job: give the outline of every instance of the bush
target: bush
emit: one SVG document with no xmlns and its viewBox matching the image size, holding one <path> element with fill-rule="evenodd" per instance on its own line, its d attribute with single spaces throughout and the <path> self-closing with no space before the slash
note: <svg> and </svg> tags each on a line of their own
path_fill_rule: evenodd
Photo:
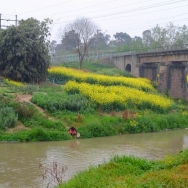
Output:
<svg viewBox="0 0 188 188">
<path fill-rule="evenodd" d="M 23 103 L 17 103 L 14 105 L 14 109 L 18 115 L 19 120 L 23 118 L 31 118 L 34 114 L 34 107 L 33 109 L 32 105 L 25 103 L 21 104 Z"/>
<path fill-rule="evenodd" d="M 41 22 L 32 18 L 28 18 L 30 19 L 20 21 L 18 27 L 11 26 L 6 29 L 1 31 L 0 36 L 1 40 L 0 41 L 0 70 L 2 75 L 12 80 L 30 83 L 37 83 L 45 80 L 47 75 L 47 70 L 49 66 L 50 60 L 48 53 L 48 47 L 46 39 L 49 34 L 49 29 L 48 25 L 51 21 L 47 19 Z"/>
<path fill-rule="evenodd" d="M 31 141 L 33 142 L 38 141 L 54 141 L 67 140 L 71 139 L 68 133 L 56 130 L 45 130 L 40 127 L 37 127 L 33 129 L 28 131 L 24 130 L 19 132 L 11 133 L 5 133 L 1 135 L 1 132 L 0 135 L 0 140 L 3 141 L 18 141 L 22 142 Z"/>
<path fill-rule="evenodd" d="M 110 136 L 115 135 L 115 128 L 114 130 L 113 126 L 109 125 L 103 125 L 99 123 L 93 122 L 91 122 L 84 126 L 80 127 L 77 129 L 79 133 L 80 133 L 82 138 L 88 138 L 97 137 Z"/>
<path fill-rule="evenodd" d="M 48 110 L 49 112 L 53 112 L 66 110 L 76 112 L 83 111 L 87 110 L 88 106 L 90 108 L 95 108 L 95 107 L 92 102 L 91 102 L 85 97 L 79 94 L 73 94 L 69 95 L 65 93 L 56 93 L 56 95 L 53 94 L 55 93 L 50 93 L 46 94 L 42 93 L 35 93 L 32 99 L 32 103 L 33 102 L 42 108 Z"/>
<path fill-rule="evenodd" d="M 1 106 L 0 109 L 0 128 L 3 130 L 5 130 L 9 128 L 14 127 L 18 119 L 18 117 L 16 113 L 14 111 L 12 107 L 10 107 L 3 105 L 5 106 Z"/>
</svg>

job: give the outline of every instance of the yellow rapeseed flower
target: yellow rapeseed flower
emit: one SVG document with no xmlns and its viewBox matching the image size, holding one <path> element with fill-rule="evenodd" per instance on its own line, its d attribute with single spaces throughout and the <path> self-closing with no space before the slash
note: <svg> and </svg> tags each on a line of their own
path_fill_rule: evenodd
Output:
<svg viewBox="0 0 188 188">
<path fill-rule="evenodd" d="M 23 83 L 11 80 L 10 80 L 6 78 L 5 80 L 4 78 L 4 82 L 11 85 L 18 87 L 21 87 L 25 85 Z"/>
<path fill-rule="evenodd" d="M 154 94 L 144 92 L 135 88 L 131 88 L 123 86 L 102 86 L 98 84 L 79 83 L 75 81 L 69 81 L 63 86 L 66 91 L 68 92 L 77 90 L 81 94 L 85 96 L 94 102 L 101 105 L 112 104 L 116 103 L 125 107 L 128 103 L 130 103 L 135 106 L 144 106 L 144 108 L 151 108 L 155 109 L 156 108 L 166 110 L 170 108 L 173 104 L 172 100 L 162 96 Z"/>
<path fill-rule="evenodd" d="M 114 76 L 110 76 L 93 73 L 89 72 L 85 72 L 81 70 L 77 69 L 76 70 L 71 68 L 61 67 L 51 67 L 48 69 L 48 73 L 59 77 L 66 77 L 70 80 L 75 80 L 79 82 L 84 82 L 98 84 L 107 86 L 108 85 L 122 85 L 131 87 L 139 89 L 144 90 L 154 91 L 155 90 L 148 79 L 144 78 L 134 78 L 119 76 L 120 77 Z"/>
</svg>

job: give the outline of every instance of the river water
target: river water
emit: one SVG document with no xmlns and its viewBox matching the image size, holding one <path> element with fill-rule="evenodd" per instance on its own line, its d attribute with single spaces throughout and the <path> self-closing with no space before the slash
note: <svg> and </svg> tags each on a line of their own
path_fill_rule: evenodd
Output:
<svg viewBox="0 0 188 188">
<path fill-rule="evenodd" d="M 52 162 L 56 162 L 61 165 L 66 165 L 68 168 L 63 176 L 65 181 L 69 179 L 79 171 L 86 169 L 91 165 L 97 165 L 109 161 L 109 159 L 115 155 L 127 155 L 136 156 L 149 159 L 160 159 L 167 155 L 176 153 L 183 148 L 188 148 L 188 130 L 177 130 L 173 131 L 169 131 L 154 133 L 132 134 L 98 138 L 86 139 L 78 139 L 69 141 L 51 142 L 23 143 L 0 143 L 0 188 L 42 188 L 46 186 L 45 182 L 42 178 L 42 170 L 39 170 L 39 164 L 52 164 Z"/>
</svg>

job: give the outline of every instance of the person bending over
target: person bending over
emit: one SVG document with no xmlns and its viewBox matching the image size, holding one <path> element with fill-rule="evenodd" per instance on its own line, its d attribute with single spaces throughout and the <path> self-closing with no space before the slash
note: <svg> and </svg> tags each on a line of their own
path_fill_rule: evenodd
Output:
<svg viewBox="0 0 188 188">
<path fill-rule="evenodd" d="M 75 127 L 71 127 L 69 130 L 69 134 L 75 137 L 76 139 L 77 133 L 77 129 L 76 131 Z"/>
</svg>

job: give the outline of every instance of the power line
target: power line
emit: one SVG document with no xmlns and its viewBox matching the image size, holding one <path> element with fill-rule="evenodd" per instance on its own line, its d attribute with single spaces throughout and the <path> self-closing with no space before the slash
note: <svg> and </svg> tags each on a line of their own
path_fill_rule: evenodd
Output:
<svg viewBox="0 0 188 188">
<path fill-rule="evenodd" d="M 93 17 L 92 16 L 92 20 L 94 18 L 99 18 L 112 16 L 121 14 L 125 14 L 127 13 L 139 11 L 147 9 L 154 8 L 167 5 L 177 3 L 184 1 L 187 1 L 185 0 L 179 0 L 174 2 L 170 1 L 166 1 L 165 3 L 160 3 L 154 4 L 149 6 L 141 7 L 134 9 L 124 11 L 118 12 L 107 14 L 97 16 Z M 60 24 L 65 23 L 67 22 L 57 22 L 55 23 L 53 24 Z M 68 16 L 68 17 L 72 17 L 73 16 Z M 67 17 L 63 17 L 66 18 L 67 18 Z"/>
<path fill-rule="evenodd" d="M 130 27 L 132 28 L 128 27 L 127 30 L 131 29 L 131 31 L 143 29 L 143 25 L 142 27 Z M 181 19 L 173 21 L 172 23 L 177 22 L 181 22 L 187 20 L 188 20 L 188 18 L 183 18 L 185 19 Z M 158 24 L 162 25 L 161 24 L 163 25 L 168 23 L 170 22 L 159 22 Z M 115 28 L 111 30 L 115 30 L 116 29 L 117 31 L 117 27 L 113 27 Z M 154 25 L 153 23 L 152 25 Z M 149 29 L 151 29 L 150 27 Z M 155 23 L 155 25 L 156 25 L 156 24 Z M 123 26 L 122 25 L 122 27 L 123 27 Z M 145 30 L 146 30 L 146 29 L 145 28 Z"/>
<path fill-rule="evenodd" d="M 124 18 L 133 16 L 146 14 L 150 13 L 159 12 L 166 10 L 176 9 L 179 8 L 183 7 L 187 7 L 188 5 L 183 5 L 185 6 L 177 6 L 172 8 L 168 8 L 159 10 L 147 12 L 137 14 L 133 14 L 131 15 L 118 17 L 112 18 L 108 19 L 110 18 L 103 19 L 102 17 L 102 19 L 98 18 L 101 20 L 109 20 L 121 18 Z M 181 16 L 179 15 L 175 15 L 172 17 Z M 71 23 L 69 22 L 61 22 L 64 23 Z M 186 13 L 184 14 L 180 14 L 183 15 L 188 14 Z M 166 18 L 165 16 L 164 20 Z"/>
<path fill-rule="evenodd" d="M 45 7 L 38 9 L 34 10 L 21 13 L 20 14 L 20 15 L 25 14 L 31 12 L 33 12 L 45 9 L 49 8 L 63 4 L 73 1 L 74 0 L 71 0 L 61 3 L 53 5 L 46 7 Z"/>
<path fill-rule="evenodd" d="M 111 21 L 113 19 L 124 18 L 133 16 L 146 14 L 151 13 L 158 12 L 162 11 L 167 10 L 175 9 L 183 7 L 187 7 L 188 5 L 183 5 L 185 6 L 178 6 L 171 8 L 164 9 L 153 11 L 136 14 L 132 14 L 132 15 L 117 17 L 113 18 L 110 18 Z M 109 18 L 105 19 L 101 19 L 104 20 L 109 20 Z"/>
<path fill-rule="evenodd" d="M 82 10 L 88 8 L 86 9 L 91 8 L 92 8 L 96 6 L 99 6 L 104 4 L 108 4 L 112 2 L 113 2 L 118 0 L 112 0 L 114 1 L 110 1 L 103 3 L 91 6 L 84 7 L 79 9 L 69 10 L 71 11 L 63 12 L 55 13 L 54 15 L 60 14 L 63 13 L 76 12 L 74 11 Z M 114 9 L 126 6 L 137 4 L 143 3 L 148 1 L 152 1 L 150 0 L 145 0 L 140 2 L 124 5 L 125 6 L 121 6 L 110 8 L 113 9 Z M 98 10 L 100 11 L 96 11 L 94 12 L 99 12 L 107 10 L 111 10 L 109 8 L 108 9 Z M 60 18 L 62 18 L 61 16 Z"/>
<path fill-rule="evenodd" d="M 1 25 L 1 21 L 15 21 L 15 25 L 16 27 L 18 22 L 17 15 L 15 15 L 15 20 L 9 19 L 2 19 L 2 14 L 0 14 L 0 30 L 2 26 L 3 27 L 9 27 L 5 25 Z"/>
<path fill-rule="evenodd" d="M 155 22 L 156 24 L 156 21 L 160 20 L 164 20 L 172 17 L 170 16 L 168 17 L 164 17 L 160 19 L 151 20 L 146 22 L 139 22 L 139 24 L 142 24 L 140 25 L 145 24 L 152 22 Z M 179 17 L 180 16 L 187 15 L 188 13 L 183 14 L 176 15 L 173 17 Z M 126 24 L 126 27 L 129 26 L 135 25 L 135 23 L 131 24 Z M 116 27 L 107 27 L 110 28 L 116 28 L 119 26 L 114 26 Z M 137 23 L 136 25 L 138 25 Z M 122 28 L 122 25 L 121 26 Z"/>
</svg>

